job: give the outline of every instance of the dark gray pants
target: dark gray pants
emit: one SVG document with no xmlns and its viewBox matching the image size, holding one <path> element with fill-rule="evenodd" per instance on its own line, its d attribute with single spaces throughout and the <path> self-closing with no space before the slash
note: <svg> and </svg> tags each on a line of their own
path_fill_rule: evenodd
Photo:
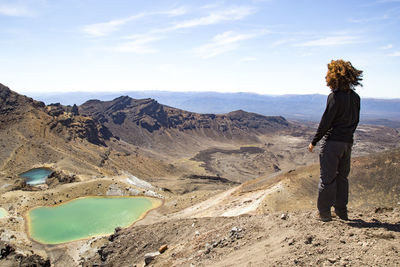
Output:
<svg viewBox="0 0 400 267">
<path fill-rule="evenodd" d="M 319 192 L 317 204 L 319 212 L 323 214 L 330 213 L 331 207 L 334 206 L 337 211 L 347 212 L 348 195 L 349 187 L 347 176 L 348 177 L 350 170 L 350 161 L 352 144 L 344 142 L 328 140 L 322 146 L 320 156 L 320 173 Z"/>
</svg>

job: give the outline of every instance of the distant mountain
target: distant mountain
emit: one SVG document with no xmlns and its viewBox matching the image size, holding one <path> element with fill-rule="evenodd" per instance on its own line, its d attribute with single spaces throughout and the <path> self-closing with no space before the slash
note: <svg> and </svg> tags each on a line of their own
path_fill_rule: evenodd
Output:
<svg viewBox="0 0 400 267">
<path fill-rule="evenodd" d="M 163 104 L 192 112 L 221 114 L 230 112 L 236 110 L 243 110 L 269 116 L 283 116 L 290 119 L 309 121 L 319 121 L 326 104 L 326 96 L 317 94 L 309 95 L 283 95 L 277 96 L 248 93 L 228 93 L 206 92 L 177 92 L 155 91 L 130 91 L 128 92 L 105 93 L 103 92 L 82 92 L 60 93 L 55 94 L 47 93 L 42 93 L 30 94 L 36 99 L 46 102 L 47 104 L 59 102 L 65 105 L 80 104 L 91 99 L 97 99 L 105 101 L 114 99 L 122 95 L 140 99 L 145 98 L 152 98 Z M 383 99 L 363 98 L 361 104 L 361 122 L 365 123 L 382 124 L 388 126 L 393 126 L 398 125 L 392 121 L 400 122 L 400 99 L 393 99 L 389 100 Z"/>
<path fill-rule="evenodd" d="M 92 117 L 105 126 L 115 135 L 132 144 L 139 145 L 155 143 L 172 143 L 180 139 L 186 139 L 189 137 L 196 136 L 217 139 L 256 139 L 256 135 L 261 134 L 272 133 L 281 130 L 290 128 L 290 124 L 282 116 L 265 116 L 240 110 L 218 115 L 212 114 L 203 114 L 191 112 L 175 108 L 160 104 L 153 99 L 134 99 L 128 96 L 122 96 L 110 101 L 90 100 L 79 106 L 79 112 L 85 116 Z"/>
</svg>

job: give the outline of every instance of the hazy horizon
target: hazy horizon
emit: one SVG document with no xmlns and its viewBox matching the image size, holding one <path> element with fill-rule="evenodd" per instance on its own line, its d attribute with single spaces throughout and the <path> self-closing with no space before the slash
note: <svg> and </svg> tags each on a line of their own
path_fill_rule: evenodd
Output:
<svg viewBox="0 0 400 267">
<path fill-rule="evenodd" d="M 52 96 L 72 94 L 77 94 L 81 93 L 86 94 L 92 94 L 95 96 L 96 94 L 105 95 L 116 95 L 123 96 L 127 93 L 146 93 L 150 94 L 153 93 L 180 94 L 178 93 L 187 94 L 234 94 L 251 94 L 255 95 L 275 97 L 290 96 L 310 96 L 315 95 L 328 96 L 331 92 L 327 87 L 327 93 L 318 92 L 320 93 L 309 93 L 277 94 L 268 93 L 248 92 L 243 91 L 231 92 L 207 91 L 184 91 L 162 90 L 136 90 L 114 91 L 63 91 L 59 92 L 33 91 L 21 91 L 17 93 L 23 94 L 29 96 L 29 95 L 36 96 L 45 95 Z M 363 99 L 389 100 L 400 100 L 400 97 L 387 97 L 389 98 L 381 97 L 363 97 Z M 359 90 L 354 91 L 359 94 Z"/>
</svg>

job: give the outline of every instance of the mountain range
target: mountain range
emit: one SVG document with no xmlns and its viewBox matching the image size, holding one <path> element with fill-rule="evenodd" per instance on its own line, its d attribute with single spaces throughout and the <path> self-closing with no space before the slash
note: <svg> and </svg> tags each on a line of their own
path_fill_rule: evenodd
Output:
<svg viewBox="0 0 400 267">
<path fill-rule="evenodd" d="M 236 110 L 243 110 L 264 115 L 282 116 L 289 119 L 318 122 L 325 107 L 327 96 L 318 94 L 306 95 L 263 95 L 251 93 L 228 93 L 206 92 L 178 92 L 156 91 L 127 91 L 125 92 L 111 92 L 107 93 L 103 92 L 79 92 L 59 93 L 55 94 L 49 93 L 30 93 L 31 96 L 48 104 L 60 102 L 65 105 L 81 104 L 91 99 L 96 99 L 108 101 L 123 95 L 129 96 L 133 98 L 152 98 L 163 104 L 181 109 L 199 113 L 213 113 L 217 114 L 226 113 Z M 361 122 L 366 123 L 384 125 L 399 128 L 400 124 L 400 99 L 386 99 L 362 98 L 361 105 Z"/>
</svg>

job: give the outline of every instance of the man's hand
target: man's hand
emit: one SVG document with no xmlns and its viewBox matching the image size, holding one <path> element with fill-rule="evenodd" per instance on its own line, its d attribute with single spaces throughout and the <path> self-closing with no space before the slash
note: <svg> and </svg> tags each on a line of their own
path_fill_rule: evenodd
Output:
<svg viewBox="0 0 400 267">
<path fill-rule="evenodd" d="M 314 147 L 311 142 L 308 147 L 309 152 L 313 152 Z"/>
</svg>

